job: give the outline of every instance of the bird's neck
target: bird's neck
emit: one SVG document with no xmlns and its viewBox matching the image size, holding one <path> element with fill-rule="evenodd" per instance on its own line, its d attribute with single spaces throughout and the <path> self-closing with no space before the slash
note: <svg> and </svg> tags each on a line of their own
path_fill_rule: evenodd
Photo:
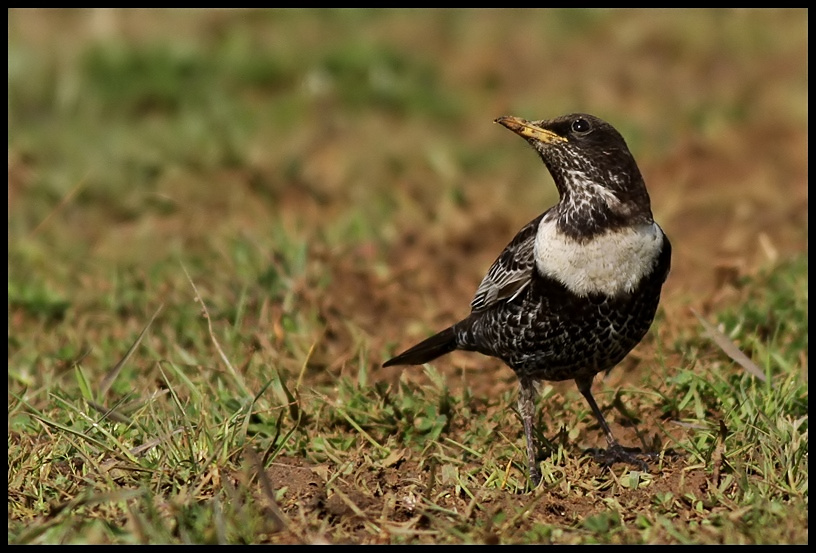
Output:
<svg viewBox="0 0 816 553">
<path fill-rule="evenodd" d="M 615 229 L 651 223 L 653 221 L 648 194 L 639 170 L 624 176 L 621 172 L 589 176 L 577 170 L 566 170 L 554 176 L 561 199 L 555 207 L 558 228 L 563 233 L 581 242 Z"/>
</svg>

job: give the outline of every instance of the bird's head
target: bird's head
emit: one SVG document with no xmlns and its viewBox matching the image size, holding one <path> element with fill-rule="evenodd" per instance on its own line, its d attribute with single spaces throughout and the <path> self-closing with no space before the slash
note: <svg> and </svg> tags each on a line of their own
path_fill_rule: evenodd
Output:
<svg viewBox="0 0 816 553">
<path fill-rule="evenodd" d="M 537 151 L 553 177 L 561 198 L 558 208 L 566 225 L 572 219 L 586 220 L 598 227 L 598 231 L 608 228 L 634 224 L 651 220 L 650 202 L 641 173 L 622 135 L 610 124 L 592 115 L 577 113 L 548 120 L 530 121 L 512 116 L 504 116 L 494 120 L 526 139 Z"/>
</svg>

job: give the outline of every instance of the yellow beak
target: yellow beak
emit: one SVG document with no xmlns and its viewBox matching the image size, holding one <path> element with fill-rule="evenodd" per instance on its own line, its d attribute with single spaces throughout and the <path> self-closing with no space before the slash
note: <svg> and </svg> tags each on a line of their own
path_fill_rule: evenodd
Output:
<svg viewBox="0 0 816 553">
<path fill-rule="evenodd" d="M 567 139 L 549 130 L 538 126 L 527 120 L 512 116 L 503 116 L 496 119 L 495 122 L 500 124 L 513 131 L 519 135 L 526 138 L 531 138 L 547 144 L 567 141 Z"/>
</svg>

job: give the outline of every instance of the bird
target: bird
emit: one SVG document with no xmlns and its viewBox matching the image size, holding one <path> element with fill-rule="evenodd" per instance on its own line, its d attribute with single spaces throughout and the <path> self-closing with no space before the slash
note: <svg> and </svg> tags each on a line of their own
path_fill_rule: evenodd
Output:
<svg viewBox="0 0 816 553">
<path fill-rule="evenodd" d="M 528 120 L 513 116 L 501 116 L 494 121 L 525 139 L 543 161 L 558 191 L 559 200 L 522 228 L 512 239 L 489 268 L 471 300 L 469 315 L 383 363 L 383 367 L 426 364 L 455 350 L 473 351 L 499 359 L 514 371 L 519 383 L 518 410 L 524 431 L 530 484 L 535 488 L 541 481 L 534 422 L 537 387 L 543 381 L 563 381 L 572 379 L 590 407 L 605 436 L 608 447 L 595 455 L 606 468 L 618 462 L 649 469 L 641 457 L 650 453 L 623 447 L 613 434 L 590 390 L 595 376 L 616 367 L 645 336 L 654 319 L 671 263 L 671 242 L 653 217 L 650 199 L 643 176 L 622 135 L 608 122 L 590 114 L 575 113 L 544 120 Z"/>
</svg>

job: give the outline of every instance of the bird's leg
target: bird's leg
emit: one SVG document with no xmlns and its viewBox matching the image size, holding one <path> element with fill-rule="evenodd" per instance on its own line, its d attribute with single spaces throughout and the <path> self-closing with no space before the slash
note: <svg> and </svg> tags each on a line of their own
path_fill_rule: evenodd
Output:
<svg viewBox="0 0 816 553">
<path fill-rule="evenodd" d="M 623 462 L 638 467 L 645 472 L 648 471 L 648 465 L 633 452 L 626 449 L 616 440 L 607 423 L 591 392 L 591 386 L 593 377 L 583 378 L 574 379 L 578 388 L 589 404 L 604 433 L 609 446 L 604 455 L 596 456 L 602 459 L 603 465 L 608 467 L 617 462 Z"/>
<path fill-rule="evenodd" d="M 518 408 L 522 420 L 526 441 L 526 447 L 528 460 L 529 476 L 531 481 L 532 487 L 537 487 L 541 480 L 541 475 L 536 460 L 538 448 L 533 428 L 535 411 L 535 400 L 537 395 L 537 391 L 533 380 L 521 378 L 518 401 Z"/>
</svg>

